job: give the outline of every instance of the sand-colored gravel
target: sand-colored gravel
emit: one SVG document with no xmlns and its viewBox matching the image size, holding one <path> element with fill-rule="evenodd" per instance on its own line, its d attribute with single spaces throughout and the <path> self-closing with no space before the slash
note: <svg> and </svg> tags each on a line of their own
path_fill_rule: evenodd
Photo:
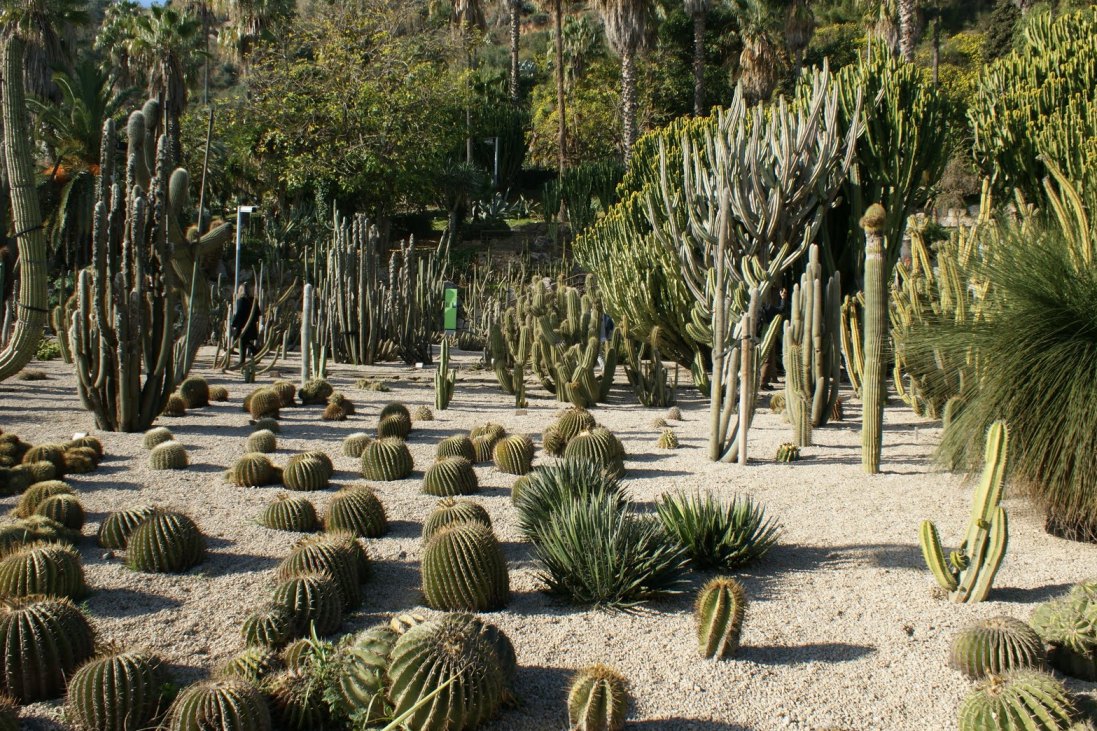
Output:
<svg viewBox="0 0 1097 731">
<path fill-rule="evenodd" d="M 606 662 L 630 678 L 635 699 L 629 727 L 635 731 L 660 729 L 910 731 L 956 728 L 956 709 L 971 685 L 945 663 L 951 635 L 972 620 L 1002 613 L 1026 619 L 1036 604 L 1097 573 L 1097 547 L 1055 539 L 1042 531 L 1042 517 L 1021 499 L 1009 499 L 1011 546 L 989 602 L 971 606 L 952 605 L 935 591 L 916 544 L 919 520 L 933 517 L 947 545 L 957 542 L 968 520 L 970 490 L 958 476 L 937 472 L 929 461 L 940 425 L 919 419 L 899 403 L 886 410 L 883 474 L 866 477 L 860 466 L 859 407 L 847 404 L 846 421 L 815 431 L 818 446 L 803 449 L 804 460 L 788 465 L 773 462 L 776 446 L 792 436 L 783 419 L 762 408 L 751 436 L 752 463 L 745 468 L 706 460 L 707 410 L 697 393 L 682 396 L 683 421 L 672 424 L 683 442 L 679 451 L 658 451 L 652 420 L 665 410 L 639 407 L 620 374 L 610 402 L 594 410 L 598 420 L 621 437 L 630 455 L 625 480 L 642 508 L 668 490 L 713 490 L 723 497 L 745 492 L 764 504 L 785 528 L 778 548 L 740 576 L 751 598 L 740 656 L 724 663 L 701 660 L 696 653 L 690 592 L 627 614 L 578 608 L 544 594 L 529 547 L 518 534 L 508 492 L 514 478 L 481 465 L 479 501 L 488 509 L 509 561 L 513 599 L 505 611 L 484 615 L 510 635 L 518 653 L 520 707 L 505 712 L 491 729 L 529 731 L 566 729 L 565 695 L 570 673 L 587 663 Z M 84 603 L 103 639 L 156 652 L 171 663 L 180 684 L 197 679 L 242 647 L 239 623 L 273 588 L 273 569 L 298 537 L 257 526 L 253 517 L 281 488 L 243 489 L 228 485 L 222 472 L 241 453 L 250 428 L 239 403 L 251 386 L 209 370 L 207 352 L 195 371 L 230 389 L 231 401 L 162 421 L 188 448 L 193 466 L 182 472 L 150 471 L 140 434 L 103 434 L 108 456 L 96 473 L 71 478 L 90 517 L 80 549 L 93 592 Z M 528 412 L 518 416 L 489 373 L 471 371 L 476 356 L 458 353 L 459 377 L 451 408 L 417 427 L 409 439 L 417 470 L 409 480 L 375 485 L 392 522 L 389 536 L 367 542 L 375 567 L 363 608 L 343 625 L 350 632 L 419 605 L 420 527 L 436 499 L 419 494 L 420 481 L 440 439 L 491 419 L 536 440 L 560 406 L 530 380 Z M 343 423 L 322 422 L 318 406 L 285 409 L 276 462 L 304 449 L 324 449 L 336 460 L 335 487 L 360 482 L 356 460 L 341 456 L 341 438 L 354 431 L 373 429 L 380 406 L 392 400 L 434 406 L 430 374 L 395 364 L 369 368 L 331 366 L 330 381 L 358 405 L 358 415 Z M 93 541 L 98 524 L 110 511 L 143 504 L 178 508 L 190 514 L 209 537 L 210 555 L 202 565 L 180 577 L 134 573 Z M 0 386 L 0 427 L 33 442 L 57 441 L 95 426 L 80 404 L 69 365 L 33 363 L 51 376 L 44 382 L 7 381 Z M 24 710 L 30 728 L 53 728 L 62 715 L 57 704 L 37 704 Z M 389 394 L 357 390 L 354 381 L 366 374 L 379 374 L 393 388 Z M 1097 698 L 1097 685 L 1069 682 L 1071 688 Z M 335 490 L 310 495 L 322 511 Z M 296 379 L 292 360 L 280 374 Z M 708 576 L 692 574 L 691 588 Z"/>
</svg>

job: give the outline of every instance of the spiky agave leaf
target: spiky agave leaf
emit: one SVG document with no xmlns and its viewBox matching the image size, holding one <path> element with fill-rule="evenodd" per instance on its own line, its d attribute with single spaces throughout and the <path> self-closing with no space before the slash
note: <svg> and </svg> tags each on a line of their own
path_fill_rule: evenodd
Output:
<svg viewBox="0 0 1097 731">
<path fill-rule="evenodd" d="M 755 503 L 748 497 L 736 496 L 729 502 L 720 502 L 711 493 L 688 495 L 684 493 L 663 494 L 657 502 L 657 511 L 664 528 L 688 554 L 695 565 L 702 568 L 717 568 L 732 569 L 746 565 L 763 557 L 777 543 L 781 529 L 775 519 L 766 518 L 764 507 Z"/>
</svg>

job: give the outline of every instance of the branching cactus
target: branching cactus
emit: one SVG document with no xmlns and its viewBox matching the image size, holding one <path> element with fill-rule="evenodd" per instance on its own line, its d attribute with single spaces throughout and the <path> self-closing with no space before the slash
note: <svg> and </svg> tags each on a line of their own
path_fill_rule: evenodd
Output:
<svg viewBox="0 0 1097 731">
<path fill-rule="evenodd" d="M 662 329 L 658 326 L 654 327 L 652 333 L 646 340 L 638 341 L 633 337 L 626 316 L 619 325 L 624 359 L 623 363 L 628 381 L 641 404 L 648 407 L 666 407 L 676 404 L 677 388 L 677 369 L 672 383 L 668 371 L 664 365 L 659 347 L 659 343 L 662 338 Z"/>
<path fill-rule="evenodd" d="M 497 322 L 492 327 L 489 340 L 492 357 L 492 364 L 501 387 L 506 394 L 515 396 L 515 407 L 522 408 L 526 407 L 525 388 L 525 371 L 530 359 L 531 328 L 527 326 L 521 327 L 517 347 L 512 349 Z"/>
<path fill-rule="evenodd" d="M 380 340 L 384 337 L 382 268 L 380 264 L 381 240 L 379 232 L 363 214 L 349 220 L 335 213 L 333 238 L 326 252 L 326 275 L 329 285 L 326 289 L 328 307 L 333 313 L 333 324 L 337 329 L 332 344 L 337 359 L 356 365 L 373 364 L 377 358 Z"/>
<path fill-rule="evenodd" d="M 450 369 L 449 352 L 449 339 L 443 338 L 441 345 L 441 352 L 438 366 L 434 376 L 435 398 L 435 408 L 439 410 L 447 409 L 454 391 L 456 379 L 456 369 Z"/>
<path fill-rule="evenodd" d="M 958 550 L 952 552 L 946 560 L 935 525 L 930 521 L 923 521 L 920 530 L 920 541 L 923 555 L 928 566 L 940 586 L 948 592 L 951 600 L 960 603 L 980 602 L 986 598 L 1006 552 L 1008 540 L 1008 526 L 1006 510 L 1000 505 L 1008 456 L 1008 432 L 1004 422 L 998 421 L 991 426 L 987 437 L 984 472 L 973 498 L 972 516 L 965 539 Z"/>
</svg>

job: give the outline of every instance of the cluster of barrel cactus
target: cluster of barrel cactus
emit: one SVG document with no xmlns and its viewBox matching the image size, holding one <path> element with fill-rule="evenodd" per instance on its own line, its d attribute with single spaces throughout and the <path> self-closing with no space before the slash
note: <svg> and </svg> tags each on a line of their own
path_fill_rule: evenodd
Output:
<svg viewBox="0 0 1097 731">
<path fill-rule="evenodd" d="M 562 456 L 567 445 L 573 438 L 581 432 L 595 428 L 597 423 L 594 417 L 586 409 L 579 407 L 571 407 L 561 411 L 557 416 L 556 420 L 545 429 L 542 438 L 543 446 L 547 454 L 554 456 Z"/>
<path fill-rule="evenodd" d="M 88 473 L 97 469 L 104 455 L 104 449 L 100 440 L 92 436 L 85 436 L 65 442 L 32 445 L 21 440 L 16 434 L 0 433 L 0 494 L 16 494 L 24 491 L 34 484 L 61 478 L 67 475 Z"/>
<path fill-rule="evenodd" d="M 1031 619 L 1033 627 L 1041 639 L 1049 645 L 1048 661 L 1054 668 L 1068 675 L 1091 682 L 1097 681 L 1097 581 L 1087 581 L 1074 586 L 1066 596 L 1054 599 L 1038 607 L 1034 612 Z"/>
</svg>

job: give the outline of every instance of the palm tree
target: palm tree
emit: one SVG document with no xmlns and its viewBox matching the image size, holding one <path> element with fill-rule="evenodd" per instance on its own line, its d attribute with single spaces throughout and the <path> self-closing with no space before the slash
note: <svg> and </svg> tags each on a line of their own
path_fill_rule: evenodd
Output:
<svg viewBox="0 0 1097 731">
<path fill-rule="evenodd" d="M 710 5 L 710 0 L 684 0 L 685 11 L 691 17 L 693 24 L 693 54 L 694 98 L 694 116 L 701 116 L 704 112 L 704 63 L 705 59 L 704 46 L 704 38 L 707 15 Z"/>
<path fill-rule="evenodd" d="M 916 0 L 898 0 L 899 32 L 899 42 L 900 52 L 904 60 L 908 62 L 913 62 L 918 29 L 916 19 Z"/>
<path fill-rule="evenodd" d="M 566 157 L 566 131 L 564 66 L 562 0 L 553 0 L 554 31 L 555 75 L 557 98 L 558 120 L 558 175 L 562 175 L 565 169 Z M 559 215 L 564 216 L 563 206 Z"/>
<path fill-rule="evenodd" d="M 467 68 L 471 71 L 475 68 L 475 55 L 474 46 L 476 37 L 486 29 L 486 20 L 479 0 L 454 0 L 453 8 L 454 12 L 454 22 L 462 36 L 465 45 L 466 61 Z M 466 140 L 466 163 L 471 166 L 473 162 L 473 141 L 471 133 L 472 123 L 471 89 L 467 92 L 466 111 L 466 129 L 468 133 Z"/>
<path fill-rule="evenodd" d="M 100 158 L 103 121 L 118 115 L 135 90 L 131 88 L 115 93 L 108 75 L 90 59 L 84 58 L 76 65 L 71 73 L 61 72 L 54 73 L 54 80 L 61 94 L 61 101 L 53 104 L 31 99 L 29 105 L 36 113 L 44 129 L 44 138 L 58 164 L 65 161 L 83 168 L 97 164 Z"/>
<path fill-rule="evenodd" d="M 143 11 L 138 3 L 131 0 L 114 0 L 105 7 L 102 22 L 97 30 L 93 49 L 104 58 L 104 67 L 108 69 L 115 89 L 120 90 L 143 84 L 143 80 L 138 79 L 139 74 L 133 66 L 129 48 L 135 32 L 136 20 Z"/>
<path fill-rule="evenodd" d="M 869 29 L 869 34 L 878 41 L 882 43 L 893 52 L 897 52 L 899 47 L 899 28 L 896 20 L 897 12 L 896 0 L 859 0 L 860 5 L 864 12 L 865 21 Z"/>
<path fill-rule="evenodd" d="M 795 74 L 799 75 L 803 62 L 804 53 L 808 46 L 815 29 L 815 19 L 807 0 L 791 0 L 786 13 L 784 31 L 786 47 L 788 50 Z"/>
<path fill-rule="evenodd" d="M 637 134 L 636 119 L 636 55 L 646 41 L 647 24 L 651 9 L 648 0 L 598 0 L 598 7 L 603 20 L 607 39 L 611 47 L 621 58 L 621 88 L 622 144 L 626 166 Z"/>
<path fill-rule="evenodd" d="M 762 0 L 739 0 L 735 11 L 738 17 L 743 48 L 739 58 L 740 72 L 739 82 L 742 86 L 745 99 L 750 103 L 756 103 L 768 99 L 774 91 L 781 74 L 781 61 L 774 38 L 778 21 L 771 7 Z"/>
<path fill-rule="evenodd" d="M 523 7 L 523 0 L 507 0 L 510 24 L 510 61 L 509 84 L 509 93 L 513 103 L 518 103 L 520 98 L 519 79 L 519 59 L 521 24 L 521 14 Z"/>
<path fill-rule="evenodd" d="M 27 89 L 34 96 L 56 101 L 60 95 L 52 79 L 55 69 L 71 70 L 73 57 L 73 32 L 77 26 L 88 23 L 88 14 L 83 0 L 0 0 L 0 25 L 5 36 L 16 34 L 23 40 L 26 47 L 25 63 Z"/>
</svg>

